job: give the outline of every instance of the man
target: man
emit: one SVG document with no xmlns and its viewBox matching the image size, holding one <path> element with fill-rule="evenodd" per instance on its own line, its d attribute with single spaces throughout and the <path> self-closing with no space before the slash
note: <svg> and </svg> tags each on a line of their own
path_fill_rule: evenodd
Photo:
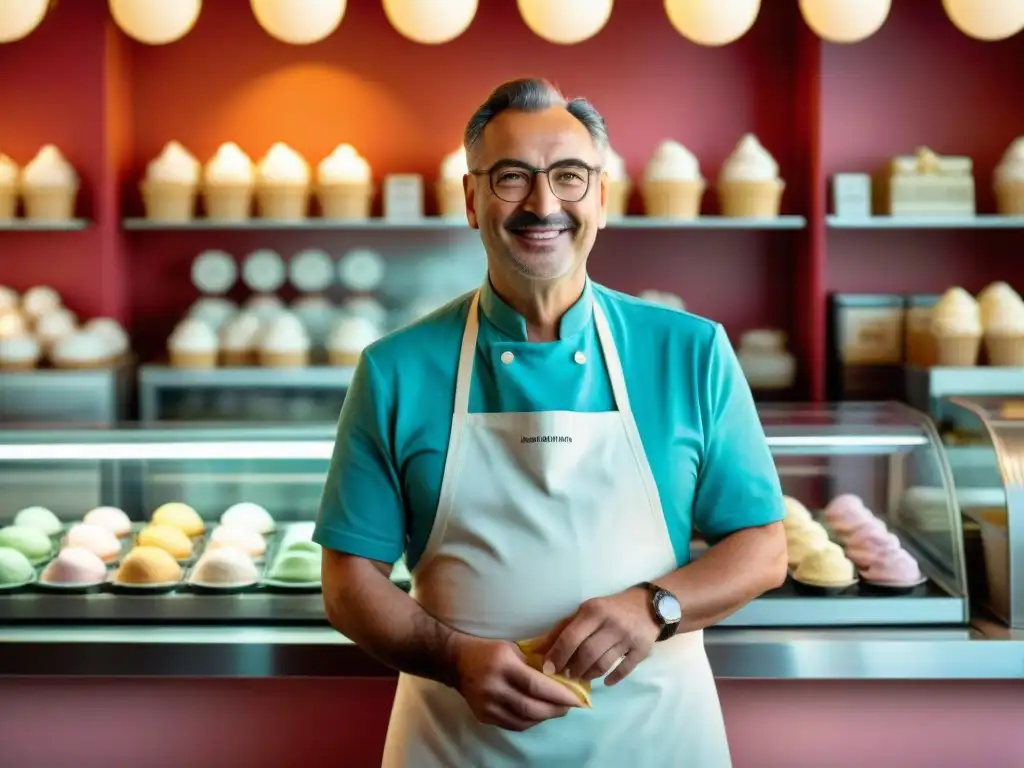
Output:
<svg viewBox="0 0 1024 768">
<path fill-rule="evenodd" d="M 731 763 L 716 691 L 701 631 L 784 580 L 786 563 L 780 483 L 749 391 L 723 329 L 706 319 L 646 303 L 589 282 L 585 266 L 597 233 L 605 224 L 607 179 L 600 169 L 609 143 L 603 118 L 584 100 L 567 101 L 545 80 L 517 80 L 500 86 L 470 120 L 464 135 L 470 170 L 464 181 L 468 220 L 480 233 L 487 252 L 488 275 L 481 288 L 365 350 L 345 402 L 315 538 L 325 547 L 322 584 L 331 624 L 376 658 L 401 671 L 384 756 L 385 766 L 610 766 L 717 768 Z M 388 574 L 404 551 L 414 577 L 412 597 L 390 584 Z M 550 673 L 595 683 L 589 709 Z M 689 544 L 694 527 L 713 545 L 692 563 Z M 515 642 L 531 638 L 544 663 L 533 669 Z"/>
</svg>

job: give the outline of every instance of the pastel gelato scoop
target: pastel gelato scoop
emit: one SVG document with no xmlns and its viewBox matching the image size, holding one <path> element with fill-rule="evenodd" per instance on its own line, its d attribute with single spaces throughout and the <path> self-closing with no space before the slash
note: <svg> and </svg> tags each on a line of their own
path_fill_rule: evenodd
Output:
<svg viewBox="0 0 1024 768">
<path fill-rule="evenodd" d="M 101 527 L 106 529 L 118 537 L 124 537 L 129 535 L 131 531 L 131 522 L 127 514 L 121 509 L 108 506 L 101 506 L 90 511 L 83 517 L 83 522 L 92 525 Z"/>
<path fill-rule="evenodd" d="M 220 521 L 222 525 L 244 528 L 265 536 L 274 530 L 275 524 L 274 519 L 266 509 L 259 505 L 251 502 L 241 502 L 231 506 L 222 514 Z"/>
<path fill-rule="evenodd" d="M 1024 181 L 1024 136 L 1017 138 L 1008 146 L 994 172 L 994 178 L 997 183 L 1014 182 Z"/>
<path fill-rule="evenodd" d="M 107 571 L 104 562 L 98 555 L 88 549 L 73 546 L 62 549 L 54 560 L 49 563 L 41 574 L 41 580 L 45 583 L 59 585 L 97 584 L 107 580 Z"/>
<path fill-rule="evenodd" d="M 322 554 L 322 547 L 317 543 L 310 540 L 295 540 L 285 544 L 283 548 L 285 552 L 306 552 L 314 554 L 320 557 Z"/>
<path fill-rule="evenodd" d="M 464 147 L 461 147 L 445 157 L 441 165 L 440 174 L 441 178 L 451 180 L 461 180 L 465 175 L 469 173 L 467 155 Z"/>
<path fill-rule="evenodd" d="M 194 185 L 198 183 L 201 173 L 201 163 L 183 145 L 176 141 L 170 141 L 164 147 L 159 155 L 147 165 L 146 174 L 147 179 L 151 181 L 178 184 Z"/>
<path fill-rule="evenodd" d="M 310 169 L 304 158 L 297 152 L 285 143 L 277 142 L 271 146 L 268 152 L 259 163 L 257 169 L 257 177 L 261 183 L 305 185 L 309 183 L 310 177 Z"/>
<path fill-rule="evenodd" d="M 742 137 L 720 170 L 720 181 L 751 182 L 759 182 L 774 181 L 778 180 L 779 166 L 772 156 L 761 144 L 757 137 L 748 133 Z"/>
<path fill-rule="evenodd" d="M 855 579 L 854 564 L 845 557 L 841 548 L 831 543 L 824 547 L 808 554 L 800 563 L 793 575 L 794 580 L 811 585 L 830 587 L 851 584 Z"/>
<path fill-rule="evenodd" d="M 812 521 L 805 524 L 804 527 L 787 532 L 787 547 L 788 561 L 791 567 L 796 567 L 812 552 L 819 550 L 830 543 L 828 535 L 824 528 L 817 522 Z"/>
<path fill-rule="evenodd" d="M 287 583 L 318 583 L 321 578 L 321 557 L 313 552 L 291 550 L 286 552 L 277 559 L 270 574 L 272 579 Z"/>
<path fill-rule="evenodd" d="M 659 145 L 645 167 L 644 176 L 647 181 L 698 181 L 702 179 L 698 160 L 694 154 L 683 145 L 673 140 L 664 140 Z"/>
<path fill-rule="evenodd" d="M 67 533 L 65 545 L 69 547 L 81 548 L 92 552 L 105 562 L 114 562 L 118 557 L 121 550 L 120 542 L 113 532 L 104 527 L 83 522 L 72 526 Z"/>
<path fill-rule="evenodd" d="M 862 575 L 866 581 L 877 584 L 898 587 L 912 586 L 921 581 L 921 574 L 918 562 L 904 549 L 898 548 L 885 552 L 883 557 L 877 559 L 862 570 Z"/>
<path fill-rule="evenodd" d="M 256 583 L 259 578 L 259 573 L 251 558 L 245 552 L 229 547 L 207 550 L 199 559 L 190 578 L 191 582 L 199 585 L 215 587 L 239 587 Z"/>
<path fill-rule="evenodd" d="M 15 526 L 25 526 L 37 529 L 48 536 L 57 536 L 63 529 L 63 525 L 57 516 L 49 509 L 39 506 L 32 506 L 21 510 L 16 514 L 13 521 Z"/>
<path fill-rule="evenodd" d="M 798 500 L 789 496 L 784 496 L 783 501 L 786 515 L 782 522 L 784 527 L 788 532 L 792 529 L 798 529 L 813 521 L 812 515 L 806 507 Z"/>
<path fill-rule="evenodd" d="M 37 528 L 23 525 L 13 525 L 0 529 L 0 548 L 8 548 L 16 550 L 33 562 L 37 562 L 46 558 L 52 553 L 53 547 L 50 537 Z"/>
<path fill-rule="evenodd" d="M 34 570 L 31 563 L 24 553 L 16 549 L 0 546 L 0 586 L 10 586 L 22 584 L 32 581 L 34 577 Z"/>
<path fill-rule="evenodd" d="M 865 505 L 861 498 L 852 494 L 842 494 L 833 499 L 825 509 L 824 516 L 826 521 L 838 537 L 845 540 L 862 526 L 874 519 L 874 515 Z"/>
<path fill-rule="evenodd" d="M 253 529 L 240 526 L 234 523 L 220 525 L 215 528 L 206 547 L 206 552 L 222 548 L 233 548 L 244 552 L 251 558 L 261 557 L 266 552 L 266 543 L 262 535 Z"/>
<path fill-rule="evenodd" d="M 180 581 L 182 572 L 180 566 L 171 554 L 161 548 L 143 545 L 133 548 L 125 557 L 115 575 L 115 582 L 130 585 L 162 585 Z"/>
<path fill-rule="evenodd" d="M 193 537 L 202 535 L 205 529 L 205 524 L 196 511 L 186 504 L 178 502 L 170 502 L 159 507 L 153 514 L 151 522 L 157 525 L 167 525 L 181 529 L 186 536 Z"/>
<path fill-rule="evenodd" d="M 372 171 L 368 163 L 351 144 L 341 144 L 329 155 L 320 162 L 317 173 L 320 183 L 365 183 L 371 179 Z"/>
<path fill-rule="evenodd" d="M 863 570 L 879 559 L 885 557 L 887 553 L 899 549 L 901 545 L 898 538 L 887 530 L 882 520 L 875 520 L 861 528 L 847 540 L 845 549 L 847 557 L 851 559 L 859 569 Z"/>
<path fill-rule="evenodd" d="M 979 335 L 982 331 L 981 311 L 978 303 L 965 289 L 954 287 L 945 292 L 933 308 L 931 327 L 933 333 L 940 336 L 973 335 Z"/>
<path fill-rule="evenodd" d="M 186 560 L 192 556 L 194 548 L 192 541 L 181 528 L 171 525 L 154 523 L 146 527 L 139 533 L 138 544 L 162 549 L 178 560 Z"/>
<path fill-rule="evenodd" d="M 232 184 L 251 185 L 255 177 L 255 170 L 251 159 L 238 145 L 232 142 L 228 142 L 221 145 L 205 167 L 203 173 L 204 181 L 208 184 Z"/>
<path fill-rule="evenodd" d="M 22 170 L 22 184 L 27 187 L 70 187 L 78 184 L 78 176 L 75 170 L 54 144 L 47 144 L 42 147 L 36 155 Z"/>
</svg>

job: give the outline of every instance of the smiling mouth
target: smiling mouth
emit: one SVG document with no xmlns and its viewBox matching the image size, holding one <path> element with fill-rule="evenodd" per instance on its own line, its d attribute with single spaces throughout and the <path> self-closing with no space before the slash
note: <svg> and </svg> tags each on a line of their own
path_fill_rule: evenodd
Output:
<svg viewBox="0 0 1024 768">
<path fill-rule="evenodd" d="M 570 230 L 561 228 L 526 228 L 510 230 L 515 236 L 528 240 L 536 242 L 552 241 Z"/>
</svg>

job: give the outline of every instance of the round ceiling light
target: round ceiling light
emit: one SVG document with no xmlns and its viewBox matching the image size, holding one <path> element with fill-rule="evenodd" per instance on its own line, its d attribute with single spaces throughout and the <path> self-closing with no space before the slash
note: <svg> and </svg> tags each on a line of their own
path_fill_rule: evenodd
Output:
<svg viewBox="0 0 1024 768">
<path fill-rule="evenodd" d="M 800 10 L 807 25 L 822 39 L 834 43 L 856 43 L 866 39 L 878 31 L 887 19 L 891 9 L 891 0 L 800 0 Z"/>
<path fill-rule="evenodd" d="M 721 46 L 735 41 L 748 32 L 757 18 L 760 8 L 760 0 L 665 0 L 665 11 L 673 27 L 683 36 L 696 43 L 706 46 Z"/>
<path fill-rule="evenodd" d="M 268 34 L 282 42 L 295 45 L 308 45 L 324 40 L 338 28 L 346 10 L 347 0 L 250 0 L 252 11 L 258 23 Z"/>
<path fill-rule="evenodd" d="M 580 43 L 594 36 L 604 28 L 612 12 L 613 0 L 518 0 L 518 7 L 521 17 L 533 33 L 551 43 L 567 45 Z"/>
<path fill-rule="evenodd" d="M 995 41 L 1009 38 L 1024 29 L 1024 0 L 943 0 L 943 6 L 952 23 L 966 35 L 984 41 Z"/>
<path fill-rule="evenodd" d="M 0 43 L 9 43 L 23 39 L 36 29 L 45 16 L 49 7 L 49 0 L 0 0 Z"/>
<path fill-rule="evenodd" d="M 414 42 L 425 44 L 440 44 L 448 42 L 460 36 L 469 26 L 477 13 L 478 0 L 383 0 L 383 6 L 386 14 L 393 27 L 404 37 Z"/>
<path fill-rule="evenodd" d="M 179 40 L 193 28 L 201 12 L 202 0 L 109 0 L 110 10 L 116 24 L 128 36 L 140 42 L 151 45 L 163 45 Z"/>
</svg>

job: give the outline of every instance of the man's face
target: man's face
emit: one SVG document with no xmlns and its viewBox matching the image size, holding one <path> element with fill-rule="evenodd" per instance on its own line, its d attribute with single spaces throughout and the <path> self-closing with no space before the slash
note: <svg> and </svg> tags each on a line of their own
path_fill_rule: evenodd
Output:
<svg viewBox="0 0 1024 768">
<path fill-rule="evenodd" d="M 556 107 L 540 112 L 505 111 L 490 122 L 468 158 L 471 170 L 493 169 L 494 193 L 487 174 L 469 175 L 465 182 L 469 225 L 480 230 L 489 257 L 533 280 L 553 280 L 568 275 L 585 262 L 594 243 L 597 230 L 606 224 L 606 178 L 586 169 L 600 166 L 603 159 L 585 127 L 562 107 Z M 535 168 L 549 168 L 550 172 L 532 173 Z"/>
</svg>

